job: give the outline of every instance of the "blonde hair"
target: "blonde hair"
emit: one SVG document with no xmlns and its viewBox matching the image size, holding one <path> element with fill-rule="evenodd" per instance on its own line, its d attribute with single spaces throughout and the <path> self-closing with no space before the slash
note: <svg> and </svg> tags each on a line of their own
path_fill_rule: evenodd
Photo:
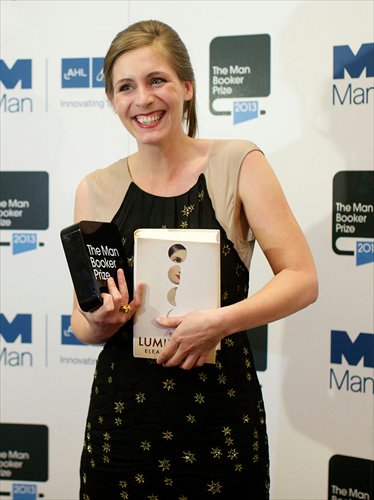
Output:
<svg viewBox="0 0 374 500">
<path fill-rule="evenodd" d="M 195 137 L 197 131 L 196 92 L 195 78 L 189 55 L 186 47 L 175 30 L 166 24 L 162 22 L 154 20 L 148 20 L 135 23 L 118 33 L 112 42 L 105 57 L 104 64 L 105 87 L 106 93 L 110 100 L 113 96 L 113 88 L 112 73 L 114 64 L 118 57 L 126 52 L 154 44 L 162 55 L 173 68 L 181 82 L 191 81 L 193 88 L 193 96 L 190 101 L 185 101 L 183 111 L 183 115 L 186 125 L 187 134 L 191 137 Z"/>
</svg>

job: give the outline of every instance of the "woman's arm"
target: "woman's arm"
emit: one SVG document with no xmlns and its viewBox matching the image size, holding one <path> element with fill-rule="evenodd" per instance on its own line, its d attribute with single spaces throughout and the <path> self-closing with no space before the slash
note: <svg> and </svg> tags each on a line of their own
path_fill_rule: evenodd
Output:
<svg viewBox="0 0 374 500">
<path fill-rule="evenodd" d="M 239 176 L 238 192 L 244 214 L 275 276 L 261 289 L 247 300 L 225 307 L 225 323 L 232 333 L 265 324 L 287 316 L 311 304 L 316 300 L 318 293 L 318 284 L 316 268 L 307 242 L 295 218 L 292 213 L 279 183 L 271 167 L 265 157 L 259 151 L 254 151 L 245 158 Z"/>
<path fill-rule="evenodd" d="M 124 274 L 122 269 L 118 269 L 117 276 L 118 288 L 113 278 L 108 278 L 108 293 L 102 293 L 103 302 L 102 306 L 91 313 L 82 311 L 79 306 L 76 296 L 74 294 L 74 300 L 71 324 L 73 331 L 77 338 L 83 342 L 90 344 L 99 344 L 104 342 L 114 335 L 123 324 L 129 320 L 141 303 L 142 297 L 142 286 L 138 286 L 133 299 L 129 304 L 129 297 L 127 285 Z M 87 180 L 83 179 L 79 185 L 76 194 L 74 219 L 76 223 L 82 220 L 94 220 L 88 189 Z M 125 313 L 120 311 L 120 305 L 131 305 L 131 312 Z"/>
<path fill-rule="evenodd" d="M 163 318 L 159 321 L 162 326 L 177 327 L 168 344 L 159 357 L 158 362 L 167 366 L 180 366 L 185 369 L 201 365 L 205 360 L 208 352 L 223 338 L 234 333 L 272 322 L 289 315 L 307 306 L 316 300 L 318 291 L 316 268 L 308 244 L 289 207 L 279 183 L 271 167 L 261 152 L 254 151 L 247 155 L 241 168 L 238 183 L 238 195 L 243 214 L 247 223 L 251 228 L 274 274 L 273 278 L 260 290 L 252 296 L 240 302 L 211 311 L 197 311 L 178 318 Z"/>
</svg>

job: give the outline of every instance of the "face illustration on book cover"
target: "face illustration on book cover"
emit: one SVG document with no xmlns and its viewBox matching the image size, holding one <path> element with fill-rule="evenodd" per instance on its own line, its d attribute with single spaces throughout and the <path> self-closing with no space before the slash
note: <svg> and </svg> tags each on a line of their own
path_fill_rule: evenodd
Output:
<svg viewBox="0 0 374 500">
<path fill-rule="evenodd" d="M 179 265 L 173 265 L 168 271 L 168 277 L 170 281 L 174 284 L 178 285 L 180 284 L 181 276 L 181 266 Z"/>
<path fill-rule="evenodd" d="M 181 282 L 182 274 L 182 267 L 180 264 L 184 262 L 187 256 L 187 251 L 186 247 L 179 243 L 175 243 L 169 248 L 168 253 L 169 257 L 171 261 L 177 263 L 169 268 L 168 273 L 168 278 L 171 283 L 178 285 L 170 289 L 167 294 L 167 299 L 169 303 L 173 306 L 177 307 L 176 296 L 178 288 Z M 172 313 L 173 309 L 167 312 L 167 317 Z"/>
<path fill-rule="evenodd" d="M 174 262 L 179 263 L 183 262 L 186 258 L 187 254 L 187 250 L 186 249 L 182 244 L 176 243 L 171 246 L 168 251 L 169 258 Z"/>
</svg>

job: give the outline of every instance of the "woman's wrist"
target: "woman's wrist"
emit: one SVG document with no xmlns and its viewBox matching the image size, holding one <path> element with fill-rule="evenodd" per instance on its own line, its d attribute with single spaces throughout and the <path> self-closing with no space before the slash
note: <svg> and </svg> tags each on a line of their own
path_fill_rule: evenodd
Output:
<svg viewBox="0 0 374 500">
<path fill-rule="evenodd" d="M 219 309 L 218 307 L 216 316 L 217 324 L 217 331 L 221 331 L 221 339 L 223 339 L 233 333 L 231 321 L 230 323 L 230 311 L 229 306 L 225 306 L 220 308 Z"/>
</svg>

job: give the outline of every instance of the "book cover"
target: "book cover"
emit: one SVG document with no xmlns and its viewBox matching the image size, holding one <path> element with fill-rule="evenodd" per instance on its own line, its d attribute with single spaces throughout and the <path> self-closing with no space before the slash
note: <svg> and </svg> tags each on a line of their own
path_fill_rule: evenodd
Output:
<svg viewBox="0 0 374 500">
<path fill-rule="evenodd" d="M 162 327 L 156 323 L 155 318 L 162 316 L 179 316 L 196 309 L 216 308 L 220 306 L 220 230 L 206 229 L 137 229 L 134 235 L 134 283 L 144 282 L 143 303 L 134 316 L 134 357 L 156 358 L 169 340 L 173 330 Z M 206 362 L 215 363 L 215 348 Z"/>
<path fill-rule="evenodd" d="M 107 279 L 112 276 L 117 283 L 116 273 L 118 268 L 123 268 L 124 258 L 120 235 L 117 227 L 114 223 L 90 221 L 82 221 L 61 230 L 60 235 L 78 302 L 83 311 L 93 311 L 102 305 L 102 299 L 101 294 L 108 291 L 107 286 Z"/>
</svg>

